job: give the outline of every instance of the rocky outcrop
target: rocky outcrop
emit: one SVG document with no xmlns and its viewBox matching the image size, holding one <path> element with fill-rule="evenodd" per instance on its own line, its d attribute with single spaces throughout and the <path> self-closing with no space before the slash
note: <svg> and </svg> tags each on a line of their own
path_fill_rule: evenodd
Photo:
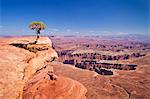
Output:
<svg viewBox="0 0 150 99">
<path fill-rule="evenodd" d="M 24 78 L 26 77 L 25 74 L 26 69 L 30 66 L 28 62 L 31 59 L 35 56 L 34 54 L 30 52 L 23 49 L 20 49 L 12 46 L 4 45 L 2 46 L 0 46 L 0 77 L 0 98 L 3 99 L 19 99 L 19 97 L 21 97 L 22 90 L 24 85 Z"/>
<path fill-rule="evenodd" d="M 23 99 L 85 99 L 85 95 L 87 91 L 85 87 L 81 84 L 80 83 L 69 78 L 68 78 L 61 76 L 56 76 L 53 72 L 53 66 L 52 68 L 49 64 L 45 69 L 39 71 L 39 73 L 35 75 L 32 79 L 27 82 L 25 88 L 24 86 Z"/>
<path fill-rule="evenodd" d="M 0 38 L 0 87 L 0 98 L 3 99 L 21 99 L 24 86 L 25 86 L 29 89 L 24 93 L 28 93 L 30 88 L 38 87 L 39 86 L 35 86 L 39 84 L 41 86 L 42 90 L 43 91 L 39 92 L 45 96 L 44 91 L 48 91 L 49 93 L 49 88 L 53 87 L 56 90 L 52 89 L 51 88 L 51 92 L 57 93 L 57 87 L 58 91 L 62 89 L 62 91 L 59 92 L 58 93 L 64 92 L 63 90 L 65 90 L 65 94 L 66 95 L 59 95 L 63 98 L 63 96 L 68 97 L 70 97 L 67 95 L 71 95 L 79 94 L 80 89 L 78 90 L 75 89 L 76 87 L 79 88 L 80 85 L 81 90 L 83 87 L 83 91 L 81 91 L 81 96 L 85 97 L 84 96 L 86 92 L 86 90 L 83 85 L 71 79 L 60 76 L 58 76 L 59 80 L 55 81 L 56 85 L 52 83 L 55 82 L 47 79 L 38 79 L 37 83 L 37 84 L 27 87 L 26 83 L 27 85 L 31 80 L 35 79 L 37 80 L 36 78 L 39 73 L 40 70 L 40 75 L 45 75 L 44 70 L 45 68 L 50 69 L 46 67 L 47 63 L 51 62 L 58 57 L 57 54 L 53 48 L 52 50 L 52 44 L 51 40 L 47 37 L 41 37 L 36 45 L 32 45 L 28 43 L 34 41 L 34 37 L 14 37 L 12 38 Z M 63 82 L 65 82 L 69 85 L 72 85 L 77 86 L 75 87 L 67 86 L 67 88 L 63 87 L 64 86 Z M 27 94 L 24 94 L 26 96 L 22 96 L 26 99 L 30 99 L 25 97 L 27 96 L 31 96 Z M 53 97 L 53 95 L 50 96 L 47 92 L 48 97 Z M 78 97 L 74 99 L 84 99 Z M 42 86 L 45 82 L 46 87 Z M 76 92 L 72 93 L 74 92 L 70 90 L 76 90 Z M 42 98 L 43 96 L 39 98 L 43 99 Z M 34 99 L 38 99 L 38 98 L 34 98 Z M 69 90 L 68 94 L 67 93 Z M 40 96 L 35 96 L 38 97 Z"/>
</svg>

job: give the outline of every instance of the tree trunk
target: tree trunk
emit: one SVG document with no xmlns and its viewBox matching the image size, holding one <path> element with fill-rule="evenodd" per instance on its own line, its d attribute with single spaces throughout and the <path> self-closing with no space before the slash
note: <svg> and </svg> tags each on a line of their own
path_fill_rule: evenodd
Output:
<svg viewBox="0 0 150 99">
<path fill-rule="evenodd" d="M 36 39 L 34 43 L 35 44 L 37 44 L 38 40 L 40 36 L 39 37 L 40 33 L 40 29 L 39 31 L 38 29 L 36 35 L 37 33 L 36 38 Z"/>
</svg>

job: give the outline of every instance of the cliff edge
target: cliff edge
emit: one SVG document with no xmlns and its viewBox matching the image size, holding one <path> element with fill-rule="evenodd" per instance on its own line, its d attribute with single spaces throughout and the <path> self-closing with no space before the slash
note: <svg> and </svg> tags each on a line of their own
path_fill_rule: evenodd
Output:
<svg viewBox="0 0 150 99">
<path fill-rule="evenodd" d="M 12 38 L 0 38 L 0 90 L 0 98 L 3 99 L 22 99 L 20 98 L 27 99 L 53 99 L 55 96 L 55 99 L 83 99 L 85 98 L 86 88 L 81 84 L 80 83 L 69 78 L 64 77 L 60 75 L 57 76 L 53 70 L 53 67 L 48 64 L 58 58 L 56 51 L 52 48 L 52 43 L 50 39 L 47 37 L 41 37 L 38 42 L 38 43 L 34 45 L 32 44 L 28 44 L 33 41 L 34 41 L 35 37 L 14 37 Z M 48 73 L 50 71 L 52 71 L 52 73 L 58 78 L 54 80 L 53 81 Z M 32 82 L 35 81 L 34 83 Z"/>
</svg>

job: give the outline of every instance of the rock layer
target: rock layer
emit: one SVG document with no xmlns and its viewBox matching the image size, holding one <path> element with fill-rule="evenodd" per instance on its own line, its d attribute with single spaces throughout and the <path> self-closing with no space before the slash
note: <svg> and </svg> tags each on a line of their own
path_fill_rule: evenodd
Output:
<svg viewBox="0 0 150 99">
<path fill-rule="evenodd" d="M 38 42 L 37 45 L 31 46 L 38 48 L 47 47 L 46 49 L 38 51 L 35 53 L 23 48 L 20 48 L 9 44 L 17 44 L 19 43 L 24 44 L 28 44 L 28 43 L 33 41 L 34 39 L 34 37 L 14 37 L 12 38 L 0 38 L 0 81 L 0 99 L 21 99 L 22 97 L 23 87 L 25 86 L 25 82 L 28 82 L 29 78 L 31 81 L 32 77 L 34 80 L 34 76 L 39 70 L 43 70 L 48 62 L 52 62 L 51 61 L 53 57 L 57 57 L 57 54 L 53 48 L 52 49 L 52 44 L 51 40 L 47 37 L 41 37 Z M 82 87 L 84 86 L 77 83 L 78 82 L 72 80 L 68 78 L 62 77 L 60 75 L 58 82 L 59 87 L 61 88 L 63 84 L 61 80 L 63 80 L 67 83 L 70 84 L 74 83 L 76 87 L 77 86 L 82 86 Z M 41 90 L 49 90 L 46 88 L 54 87 L 55 89 L 58 88 L 57 83 L 57 81 L 55 86 L 51 85 L 53 82 L 47 80 L 43 80 L 39 79 L 38 83 L 45 83 L 45 86 L 47 86 L 47 87 L 41 86 L 44 88 Z M 85 89 L 81 96 L 83 95 L 84 97 L 85 93 Z M 69 92 L 69 88 L 73 89 L 71 88 L 73 87 L 67 87 Z M 34 84 L 31 88 L 35 86 Z M 57 92 L 57 91 L 58 90 L 54 91 Z M 45 93 L 40 93 L 43 94 Z"/>
<path fill-rule="evenodd" d="M 46 68 L 39 71 L 41 73 L 36 74 L 32 79 L 27 82 L 25 88 L 24 86 L 23 99 L 85 99 L 85 95 L 87 91 L 85 87 L 81 84 L 80 83 L 69 78 L 68 78 L 61 76 L 57 76 L 57 79 L 55 80 L 50 79 L 47 73 L 48 73 L 48 71 L 52 70 L 53 67 L 47 66 Z"/>
</svg>

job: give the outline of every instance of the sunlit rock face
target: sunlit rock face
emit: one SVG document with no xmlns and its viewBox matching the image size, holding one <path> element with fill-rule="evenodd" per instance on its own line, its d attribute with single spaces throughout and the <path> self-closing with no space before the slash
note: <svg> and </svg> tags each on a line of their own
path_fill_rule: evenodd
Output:
<svg viewBox="0 0 150 99">
<path fill-rule="evenodd" d="M 84 99 L 86 98 L 85 95 L 87 91 L 87 90 L 83 85 L 76 81 L 69 78 L 58 75 L 58 76 L 54 74 L 53 68 L 50 64 L 45 67 L 47 68 L 44 68 L 36 73 L 36 75 L 31 79 L 27 82 L 26 83 L 23 92 L 23 99 Z"/>
<path fill-rule="evenodd" d="M 18 98 L 19 99 L 21 97 L 22 91 L 24 84 L 24 80 L 26 76 L 25 75 L 28 67 L 30 67 L 28 61 L 34 57 L 35 57 L 35 54 L 23 49 L 17 48 L 13 46 L 5 45 L 1 46 L 0 47 L 0 78 L 0 98 L 3 99 L 14 99 Z"/>
<path fill-rule="evenodd" d="M 67 99 L 84 99 L 85 97 L 86 90 L 83 85 L 82 85 L 76 81 L 71 80 L 71 79 L 60 76 L 58 76 L 58 80 L 56 81 L 52 81 L 47 78 L 48 79 L 38 79 L 37 83 L 32 86 L 26 86 L 27 82 L 33 79 L 38 76 L 34 76 L 39 72 L 43 71 L 43 68 L 47 70 L 47 72 L 49 68 L 47 69 L 46 65 L 51 62 L 58 57 L 56 52 L 55 51 L 52 47 L 52 43 L 50 39 L 47 37 L 41 37 L 38 42 L 38 43 L 34 45 L 30 44 L 29 43 L 34 41 L 35 37 L 14 37 L 10 38 L 0 38 L 0 89 L 0 99 L 20 99 L 22 98 L 23 89 L 25 85 L 28 89 L 28 90 L 23 96 L 26 99 L 30 99 L 25 97 L 33 97 L 31 96 L 37 97 L 33 99 L 46 99 L 43 97 L 53 97 L 50 99 L 52 99 L 58 95 L 59 99 L 64 99 L 61 97 L 67 97 Z M 31 88 L 37 87 L 42 86 L 40 87 L 41 89 L 36 93 L 36 92 L 32 95 L 28 95 L 28 91 L 30 92 L 30 87 L 33 91 L 34 89 Z M 38 93 L 39 92 L 43 92 L 43 93 L 42 97 L 36 94 Z M 43 73 L 43 72 L 39 74 L 47 76 L 47 74 Z M 53 92 L 54 96 L 49 94 L 49 93 Z M 78 97 L 72 98 L 70 98 L 75 96 L 79 96 Z M 54 89 L 49 89 L 52 87 Z M 81 95 L 77 95 L 81 93 Z M 36 98 L 39 97 L 41 98 Z"/>
</svg>

